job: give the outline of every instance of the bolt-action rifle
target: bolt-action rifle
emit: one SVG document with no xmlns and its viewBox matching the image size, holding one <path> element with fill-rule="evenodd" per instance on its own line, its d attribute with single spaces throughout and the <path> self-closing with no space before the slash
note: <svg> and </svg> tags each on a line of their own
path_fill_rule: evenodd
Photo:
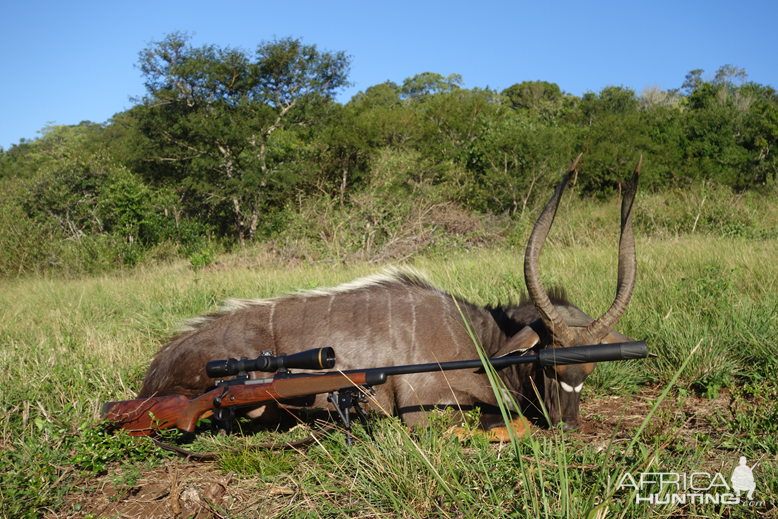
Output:
<svg viewBox="0 0 778 519">
<path fill-rule="evenodd" d="M 174 427 L 193 433 L 198 420 L 209 410 L 220 423 L 228 424 L 236 409 L 276 401 L 281 402 L 326 393 L 344 424 L 350 445 L 350 411 L 351 407 L 366 424 L 368 418 L 359 403 L 365 403 L 373 387 L 385 383 L 389 376 L 428 372 L 484 368 L 484 362 L 480 359 L 318 373 L 291 373 L 290 369 L 320 370 L 333 368 L 336 360 L 334 348 L 329 347 L 309 350 L 291 355 L 272 356 L 272 352 L 263 351 L 261 356 L 253 360 L 241 359 L 216 360 L 206 363 L 206 373 L 210 378 L 237 377 L 230 380 L 217 380 L 214 389 L 192 400 L 180 395 L 155 397 L 103 404 L 101 418 L 112 422 L 135 436 L 147 436 L 157 430 Z M 546 366 L 646 358 L 648 353 L 645 341 L 543 349 L 534 354 L 486 359 L 495 370 L 516 364 L 535 363 Z M 274 378 L 250 379 L 248 373 L 254 371 L 275 373 Z"/>
</svg>

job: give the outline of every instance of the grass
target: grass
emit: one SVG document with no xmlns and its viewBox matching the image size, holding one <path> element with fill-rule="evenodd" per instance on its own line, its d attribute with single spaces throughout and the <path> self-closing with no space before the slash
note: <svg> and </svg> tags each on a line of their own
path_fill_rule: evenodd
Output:
<svg viewBox="0 0 778 519">
<path fill-rule="evenodd" d="M 540 431 L 532 438 L 500 450 L 476 438 L 461 444 L 447 434 L 443 425 L 409 433 L 392 417 L 377 420 L 376 442 L 357 431 L 358 445 L 347 451 L 338 435 L 300 452 L 257 451 L 223 455 L 218 466 L 262 487 L 274 485 L 291 490 L 298 500 L 254 489 L 254 505 L 241 511 L 241 503 L 223 501 L 218 517 L 254 516 L 259 509 L 268 517 L 386 516 L 395 517 L 599 517 L 700 516 L 712 513 L 735 517 L 751 516 L 750 509 L 709 505 L 663 506 L 634 505 L 634 497 L 614 484 L 624 472 L 732 472 L 728 464 L 742 454 L 752 461 L 764 455 L 757 473 L 758 498 L 773 508 L 777 491 L 778 365 L 778 243 L 777 239 L 690 233 L 638 238 L 638 283 L 629 309 L 618 330 L 647 343 L 658 359 L 599 365 L 584 387 L 587 402 L 654 390 L 649 418 L 621 426 L 599 443 L 553 431 Z M 132 489 L 142 475 L 157 470 L 169 458 L 147 441 L 106 435 L 93 426 L 103 401 L 133 398 L 151 358 L 184 319 L 212 311 L 227 297 L 269 297 L 300 288 L 329 286 L 375 272 L 376 266 L 357 264 L 244 267 L 252 251 L 225 257 L 216 269 L 192 269 L 185 261 L 78 279 L 32 277 L 3 282 L 0 298 L 0 411 L 2 418 L 0 462 L 0 513 L 5 517 L 33 517 L 55 510 L 65 512 L 75 487 L 115 473 L 114 487 Z M 617 232 L 609 225 L 578 238 L 577 226 L 562 226 L 553 233 L 541 259 L 541 280 L 566 286 L 572 300 L 590 314 L 601 314 L 610 305 L 615 291 Z M 517 301 L 523 289 L 523 249 L 506 247 L 488 250 L 453 250 L 412 259 L 412 266 L 428 273 L 438 286 L 478 304 Z M 727 394 L 729 405 L 708 417 L 705 432 L 686 433 L 688 416 L 680 410 L 715 399 Z M 256 435 L 227 439 L 235 445 L 280 438 L 280 433 L 263 431 Z M 212 436 L 204 435 L 192 447 L 203 450 L 223 449 Z M 612 411 L 629 415 L 630 405 Z M 87 516 L 86 510 L 71 509 L 75 515 Z M 667 388 L 663 402 L 656 396 Z"/>
</svg>

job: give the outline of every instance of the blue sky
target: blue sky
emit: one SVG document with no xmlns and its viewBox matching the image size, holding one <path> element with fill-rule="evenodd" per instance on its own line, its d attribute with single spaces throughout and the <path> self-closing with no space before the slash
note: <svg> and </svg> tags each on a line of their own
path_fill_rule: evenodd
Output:
<svg viewBox="0 0 778 519">
<path fill-rule="evenodd" d="M 561 1 L 439 2 L 411 1 L 379 2 L 270 2 L 138 1 L 128 2 L 50 1 L 8 2 L 0 10 L 0 145 L 7 149 L 21 138 L 33 139 L 46 123 L 76 124 L 84 119 L 102 123 L 116 113 L 133 106 L 129 98 L 145 94 L 141 74 L 135 67 L 139 50 L 175 30 L 194 32 L 193 45 L 211 44 L 252 49 L 262 40 L 287 36 L 300 37 L 324 50 L 345 51 L 353 57 L 350 79 L 356 85 L 340 94 L 339 101 L 346 102 L 358 91 L 388 79 L 400 83 L 406 78 L 425 71 L 462 75 L 466 87 L 489 87 L 502 89 L 525 80 L 543 80 L 557 83 L 563 90 L 578 95 L 610 85 L 625 85 L 639 92 L 646 86 L 658 85 L 666 89 L 680 87 L 690 69 L 704 69 L 710 76 L 723 64 L 745 68 L 750 80 L 778 88 L 778 62 L 775 23 L 778 18 L 778 2 L 745 0 L 740 2 L 704 1 Z"/>
</svg>

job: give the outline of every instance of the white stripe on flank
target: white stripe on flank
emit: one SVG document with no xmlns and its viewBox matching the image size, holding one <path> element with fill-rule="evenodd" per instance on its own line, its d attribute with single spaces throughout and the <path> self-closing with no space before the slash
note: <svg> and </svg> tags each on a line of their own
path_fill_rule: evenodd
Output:
<svg viewBox="0 0 778 519">
<path fill-rule="evenodd" d="M 368 347 L 370 346 L 372 338 L 372 328 L 370 320 L 370 309 L 371 295 L 370 291 L 365 291 L 365 304 L 364 313 L 363 320 L 364 318 L 365 336 L 365 346 Z M 356 323 L 357 319 L 357 315 L 354 312 L 354 304 L 352 304 L 352 322 Z"/>
<path fill-rule="evenodd" d="M 455 356 L 460 354 L 460 344 L 456 333 L 452 326 L 451 320 L 454 319 L 449 315 L 454 305 L 451 304 L 452 296 L 441 291 L 442 292 L 438 292 L 441 303 L 441 307 L 443 310 L 439 316 L 443 320 L 455 346 Z M 458 312 L 458 307 L 453 309 Z"/>
<path fill-rule="evenodd" d="M 330 298 L 327 311 L 327 333 L 330 334 L 332 330 L 332 315 L 331 310 L 333 302 L 335 298 L 335 295 L 331 295 Z"/>
<path fill-rule="evenodd" d="M 413 290 L 409 287 L 405 287 L 410 301 L 412 316 L 412 325 L 411 334 L 410 349 L 413 353 L 415 351 L 416 339 L 417 314 L 416 309 L 416 302 L 413 294 Z"/>
<path fill-rule="evenodd" d="M 273 302 L 271 306 L 271 308 L 269 316 L 269 331 L 274 347 L 275 345 L 274 326 L 273 319 L 276 306 L 275 302 Z"/>
</svg>

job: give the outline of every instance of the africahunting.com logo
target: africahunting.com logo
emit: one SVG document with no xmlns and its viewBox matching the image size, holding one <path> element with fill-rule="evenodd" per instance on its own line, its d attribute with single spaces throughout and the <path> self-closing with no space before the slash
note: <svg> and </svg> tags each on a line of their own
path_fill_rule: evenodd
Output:
<svg viewBox="0 0 778 519">
<path fill-rule="evenodd" d="M 628 472 L 622 475 L 616 490 L 635 490 L 635 502 L 655 505 L 668 504 L 719 504 L 764 507 L 765 501 L 754 501 L 756 486 L 753 471 L 760 462 L 761 458 L 751 467 L 747 466 L 747 458 L 741 456 L 728 481 L 719 471 L 714 474 L 703 472 L 653 472 L 637 473 L 637 478 Z"/>
</svg>

